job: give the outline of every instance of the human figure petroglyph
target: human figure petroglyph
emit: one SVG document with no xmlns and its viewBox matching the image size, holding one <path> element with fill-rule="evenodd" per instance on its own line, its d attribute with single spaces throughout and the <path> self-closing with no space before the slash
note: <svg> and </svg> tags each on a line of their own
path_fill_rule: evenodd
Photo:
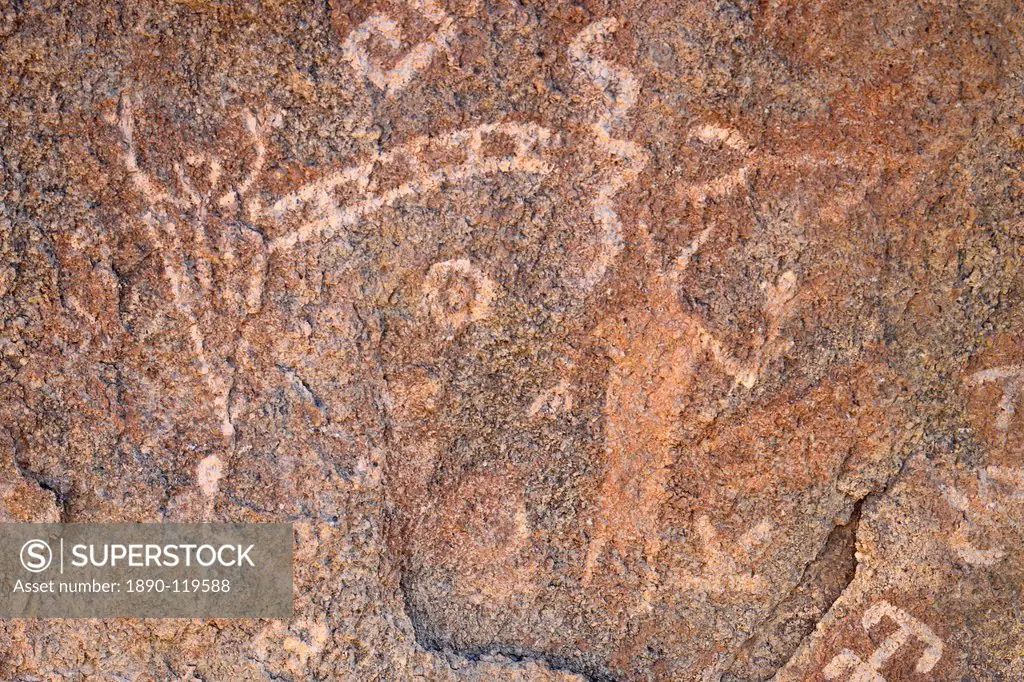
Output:
<svg viewBox="0 0 1024 682">
<path fill-rule="evenodd" d="M 408 86 L 417 75 L 428 68 L 439 51 L 447 50 L 454 34 L 455 26 L 454 21 L 435 0 L 410 0 L 407 4 L 422 17 L 437 27 L 428 39 L 410 48 L 391 69 L 384 69 L 370 56 L 367 46 L 373 36 L 379 36 L 393 50 L 401 49 L 404 39 L 400 26 L 385 14 L 375 14 L 354 29 L 344 43 L 343 50 L 346 60 L 366 79 L 389 96 L 393 96 Z"/>
<path fill-rule="evenodd" d="M 251 195 L 266 157 L 265 133 L 268 126 L 247 113 L 242 119 L 253 140 L 256 159 L 249 174 L 233 188 L 203 199 L 182 172 L 183 198 L 164 191 L 138 167 L 129 108 L 121 125 L 128 149 L 124 160 L 137 190 L 153 205 L 167 204 L 177 208 L 200 205 L 239 209 L 245 220 L 289 225 L 258 250 L 265 260 L 305 242 L 334 238 L 375 212 L 440 190 L 444 185 L 495 174 L 551 175 L 554 171 L 545 151 L 560 135 L 536 123 L 490 123 L 443 134 L 417 137 L 390 150 L 374 152 L 353 165 L 340 169 L 267 203 Z M 649 561 L 658 555 L 661 543 L 650 529 L 656 522 L 674 457 L 670 423 L 679 416 L 675 397 L 684 391 L 697 364 L 707 358 L 739 387 L 752 389 L 766 364 L 786 348 L 780 332 L 796 287 L 796 276 L 789 271 L 762 286 L 769 328 L 746 360 L 737 359 L 697 315 L 681 310 L 675 290 L 680 274 L 716 229 L 710 224 L 679 254 L 672 268 L 656 274 L 653 290 L 665 300 L 669 326 L 675 329 L 675 348 L 668 353 L 628 352 L 614 366 L 606 392 L 606 439 L 609 455 L 602 502 L 587 553 L 584 580 L 589 581 L 607 543 L 623 546 L 641 538 Z M 591 209 L 601 232 L 598 254 L 584 269 L 582 288 L 587 290 L 603 278 L 624 247 L 623 227 L 615 208 L 615 196 L 639 175 L 646 162 L 646 153 L 636 144 L 613 136 L 637 101 L 640 84 L 630 72 L 596 55 L 619 26 L 614 19 L 594 22 L 579 33 L 569 48 L 570 61 L 601 89 L 605 100 L 589 130 L 596 150 L 617 160 L 598 188 Z M 215 396 L 214 405 L 223 413 L 223 432 L 233 434 L 228 398 L 231 384 L 212 371 L 201 324 L 189 326 L 193 352 Z M 752 148 L 735 129 L 705 125 L 695 128 L 691 138 L 749 156 Z M 625 403 L 640 403 L 639 389 L 627 379 L 634 370 L 660 376 L 655 396 L 659 408 L 645 415 Z M 689 197 L 702 202 L 733 192 L 745 182 L 747 171 L 741 170 L 692 189 Z M 207 496 L 216 494 L 224 463 L 210 460 L 196 473 Z M 407 175 L 395 186 L 380 186 L 374 171 L 384 166 L 402 166 Z M 259 267 L 243 297 L 250 309 L 259 302 L 265 267 Z M 223 162 L 196 154 L 197 164 L 206 164 L 211 185 L 221 182 Z M 438 441 L 429 438 L 419 445 L 418 461 L 428 468 Z M 479 318 L 476 308 L 487 309 L 491 293 L 483 286 L 487 302 L 452 320 L 455 327 Z M 498 135 L 511 140 L 512 153 L 492 152 L 486 141 Z M 182 279 L 179 270 L 164 264 L 171 289 L 180 291 Z M 570 409 L 569 391 L 563 390 L 547 397 L 560 403 L 562 409 Z M 621 514 L 612 513 L 619 501 L 629 510 Z M 196 259 L 201 272 L 206 260 Z M 645 432 L 663 435 L 648 439 Z M 394 88 L 398 79 L 383 87 Z"/>
<path fill-rule="evenodd" d="M 606 468 L 583 571 L 583 583 L 588 585 L 603 551 L 609 543 L 621 548 L 641 543 L 648 566 L 653 566 L 661 548 L 657 523 L 675 456 L 676 426 L 681 415 L 678 398 L 688 393 L 703 360 L 709 360 L 739 387 L 754 388 L 765 366 L 791 345 L 782 335 L 782 325 L 790 315 L 797 287 L 796 274 L 786 270 L 774 283 L 762 283 L 763 311 L 768 323 L 764 336 L 756 340 L 754 353 L 746 360 L 737 359 L 696 314 L 684 310 L 677 292 L 679 279 L 693 254 L 708 240 L 715 226 L 709 226 L 696 236 L 666 272 L 657 268 L 648 281 L 650 296 L 632 329 L 599 329 L 597 333 L 611 349 L 614 360 L 607 385 L 604 411 Z M 646 244 L 648 261 L 654 260 L 646 229 L 641 225 L 641 241 Z"/>
<path fill-rule="evenodd" d="M 797 277 L 792 271 L 783 272 L 774 282 L 761 282 L 767 328 L 753 340 L 753 351 L 746 360 L 739 360 L 699 317 L 680 309 L 677 292 L 682 276 L 693 258 L 716 233 L 716 223 L 705 225 L 677 255 L 666 270 L 659 269 L 648 279 L 649 301 L 639 316 L 654 311 L 655 316 L 638 336 L 634 331 L 622 345 L 635 347 L 633 352 L 617 350 L 606 394 L 606 447 L 608 466 L 594 529 L 584 567 L 584 582 L 588 583 L 604 546 L 610 541 L 619 546 L 642 541 L 649 565 L 658 554 L 660 542 L 650 530 L 655 523 L 669 472 L 673 462 L 674 422 L 680 416 L 675 406 L 678 396 L 687 394 L 698 362 L 706 356 L 740 388 L 753 389 L 766 365 L 792 345 L 782 334 L 782 326 L 792 313 L 792 302 L 797 294 Z M 716 148 L 738 156 L 738 168 L 703 182 L 682 181 L 676 186 L 680 199 L 701 206 L 733 195 L 747 185 L 754 169 L 799 167 L 814 168 L 848 165 L 842 155 L 810 153 L 780 156 L 758 150 L 734 127 L 702 122 L 689 130 L 687 139 L 705 147 Z M 647 228 L 642 224 L 637 227 L 638 242 L 651 263 L 654 249 Z M 638 388 L 644 381 L 635 381 L 637 395 L 627 399 L 628 377 L 650 376 L 645 389 Z M 623 105 L 604 118 L 603 125 L 620 120 L 628 108 Z M 665 337 L 673 339 L 674 350 L 665 351 Z"/>
<path fill-rule="evenodd" d="M 866 661 L 849 649 L 842 649 L 822 671 L 826 680 L 846 679 L 852 682 L 887 682 L 879 671 L 896 653 L 913 639 L 917 639 L 924 644 L 924 650 L 915 665 L 915 671 L 920 674 L 930 673 L 943 655 L 943 642 L 927 625 L 886 601 L 879 601 L 864 612 L 861 623 L 865 631 L 869 631 L 880 623 L 884 617 L 891 620 L 899 627 L 880 643 Z"/>
</svg>

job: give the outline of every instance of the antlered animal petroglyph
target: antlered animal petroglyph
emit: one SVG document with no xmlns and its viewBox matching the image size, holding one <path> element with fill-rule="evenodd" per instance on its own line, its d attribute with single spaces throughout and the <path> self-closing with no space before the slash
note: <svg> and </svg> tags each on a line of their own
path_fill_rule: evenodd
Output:
<svg viewBox="0 0 1024 682">
<path fill-rule="evenodd" d="M 222 357 L 213 359 L 208 348 L 202 313 L 210 308 L 210 298 L 217 298 L 238 316 L 257 310 L 262 296 L 265 258 L 261 233 L 242 224 L 237 238 L 250 243 L 256 262 L 250 273 L 241 273 L 244 284 L 241 288 L 230 279 L 238 266 L 237 243 L 228 229 L 208 230 L 217 210 L 237 211 L 242 208 L 251 214 L 254 204 L 247 198 L 260 178 L 266 157 L 265 137 L 270 128 L 280 124 L 280 116 L 257 117 L 248 111 L 243 112 L 244 127 L 254 151 L 254 159 L 245 175 L 232 185 L 225 181 L 223 159 L 208 153 L 189 154 L 181 161 L 173 164 L 178 190 L 164 188 L 153 176 L 139 168 L 132 96 L 126 95 L 121 98 L 117 122 L 124 140 L 123 162 L 133 184 L 147 204 L 142 221 L 160 259 L 174 306 L 187 326 L 193 354 L 200 374 L 213 396 L 213 404 L 219 416 L 222 434 L 229 440 L 233 438 L 234 430 L 229 402 L 232 369 L 226 363 L 233 349 L 222 349 Z M 188 169 L 205 173 L 205 189 L 199 189 Z M 222 272 L 221 287 L 214 280 L 214 271 Z"/>
<path fill-rule="evenodd" d="M 258 180 L 266 156 L 265 135 L 268 127 L 281 123 L 277 116 L 263 121 L 246 112 L 245 127 L 252 139 L 256 157 L 248 174 L 234 186 L 221 188 L 223 162 L 210 154 L 190 155 L 186 162 L 208 168 L 210 191 L 204 194 L 196 190 L 179 164 L 174 164 L 182 194 L 164 189 L 138 166 L 131 97 L 123 97 L 119 123 L 125 143 L 124 163 L 135 187 L 149 205 L 142 218 L 162 260 L 164 274 L 177 309 L 188 321 L 191 349 L 220 418 L 222 434 L 231 440 L 234 430 L 229 402 L 233 371 L 228 361 L 233 349 L 222 349 L 220 359 L 212 361 L 202 314 L 205 299 L 214 295 L 236 303 L 242 315 L 254 312 L 260 305 L 269 257 L 314 237 L 327 238 L 375 211 L 439 189 L 445 183 L 465 181 L 477 176 L 499 173 L 549 173 L 549 168 L 542 155 L 551 135 L 547 129 L 533 124 L 488 124 L 441 136 L 417 138 L 392 152 L 376 154 L 364 162 L 311 183 L 267 206 L 249 193 Z M 485 315 L 495 292 L 493 282 L 463 259 L 435 265 L 425 284 L 428 305 L 435 317 L 443 316 L 455 327 Z M 234 209 L 241 207 L 246 218 L 256 224 L 267 219 L 281 221 L 299 214 L 299 227 L 265 243 L 261 231 L 248 228 L 256 255 L 241 291 L 237 283 L 227 282 L 217 289 L 211 273 L 223 263 L 233 264 L 232 246 L 223 229 L 214 235 L 221 242 L 211 247 L 206 222 L 213 208 Z M 375 187 L 370 177 L 377 166 L 401 161 L 412 176 L 396 187 L 385 190 Z M 437 289 L 455 275 L 462 274 L 471 289 L 465 310 L 459 309 L 451 291 Z M 488 154 L 483 140 L 496 133 L 514 140 L 515 148 L 511 155 Z M 222 461 L 204 464 L 202 489 L 209 494 L 217 490 L 209 471 L 222 472 Z M 418 155 L 442 152 L 457 156 L 455 162 L 436 167 Z M 338 189 L 343 186 L 356 189 L 356 198 L 346 203 L 338 199 Z M 187 231 L 192 249 L 186 256 L 183 235 Z M 194 262 L 194 271 L 185 265 Z"/>
</svg>

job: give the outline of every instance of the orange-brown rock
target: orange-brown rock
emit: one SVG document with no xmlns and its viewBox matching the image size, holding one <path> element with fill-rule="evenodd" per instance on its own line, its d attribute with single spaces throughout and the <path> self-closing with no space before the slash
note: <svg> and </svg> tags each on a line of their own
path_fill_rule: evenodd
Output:
<svg viewBox="0 0 1024 682">
<path fill-rule="evenodd" d="M 119 3 L 14 0 L 0 9 L 0 517 L 0 521 L 295 522 L 295 617 L 288 620 L 9 620 L 0 622 L 0 678 L 15 680 L 381 680 L 897 682 L 1024 679 L 1019 595 L 1024 569 L 1024 287 L 1024 95 L 1024 14 L 1009 0 L 963 6 L 946 2 L 477 2 L 469 0 L 332 0 L 328 2 L 127 0 Z"/>
</svg>

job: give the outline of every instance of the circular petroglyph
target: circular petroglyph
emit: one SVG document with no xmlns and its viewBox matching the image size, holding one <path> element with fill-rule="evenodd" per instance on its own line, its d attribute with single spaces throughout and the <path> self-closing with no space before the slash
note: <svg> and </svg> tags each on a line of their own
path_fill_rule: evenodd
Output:
<svg viewBox="0 0 1024 682">
<path fill-rule="evenodd" d="M 436 263 L 429 268 L 423 284 L 423 297 L 427 312 L 435 322 L 455 330 L 470 322 L 484 320 L 490 312 L 492 302 L 496 293 L 496 284 L 478 268 L 472 265 L 469 260 L 463 258 Z"/>
</svg>

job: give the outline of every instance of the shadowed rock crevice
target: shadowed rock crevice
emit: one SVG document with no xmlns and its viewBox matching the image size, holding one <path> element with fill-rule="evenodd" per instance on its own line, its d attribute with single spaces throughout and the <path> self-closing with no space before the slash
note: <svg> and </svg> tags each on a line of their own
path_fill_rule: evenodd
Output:
<svg viewBox="0 0 1024 682">
<path fill-rule="evenodd" d="M 582 652 L 579 658 L 556 656 L 530 650 L 522 646 L 497 643 L 467 647 L 456 647 L 442 641 L 441 637 L 432 626 L 428 615 L 415 608 L 409 597 L 410 587 L 404 577 L 400 582 L 400 590 L 405 612 L 411 623 L 416 644 L 425 651 L 445 659 L 454 657 L 470 664 L 478 663 L 486 657 L 501 656 L 514 663 L 534 662 L 555 673 L 566 673 L 580 677 L 581 682 L 622 682 L 618 678 L 594 663 L 583 659 Z"/>
<path fill-rule="evenodd" d="M 759 633 L 747 641 L 740 649 L 731 670 L 722 677 L 723 682 L 763 682 L 770 679 L 791 658 L 805 638 L 813 632 L 817 623 L 829 610 L 854 578 L 856 571 L 856 535 L 861 516 L 863 499 L 857 502 L 848 522 L 835 527 L 829 535 L 820 552 L 806 568 L 798 585 L 776 608 L 760 629 Z"/>
</svg>

